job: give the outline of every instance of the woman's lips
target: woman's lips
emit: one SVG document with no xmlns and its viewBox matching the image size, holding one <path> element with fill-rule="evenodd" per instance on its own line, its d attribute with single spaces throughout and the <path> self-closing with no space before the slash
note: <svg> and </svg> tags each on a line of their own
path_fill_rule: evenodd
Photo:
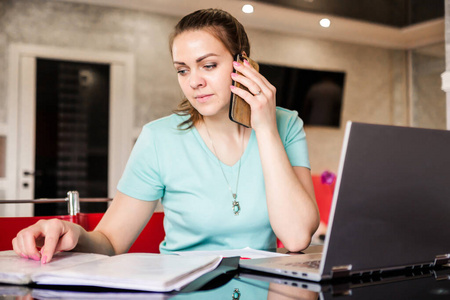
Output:
<svg viewBox="0 0 450 300">
<path fill-rule="evenodd" d="M 202 95 L 199 95 L 195 96 L 195 98 L 199 103 L 203 103 L 207 102 L 210 97 L 211 99 L 212 94 L 206 94 Z"/>
</svg>

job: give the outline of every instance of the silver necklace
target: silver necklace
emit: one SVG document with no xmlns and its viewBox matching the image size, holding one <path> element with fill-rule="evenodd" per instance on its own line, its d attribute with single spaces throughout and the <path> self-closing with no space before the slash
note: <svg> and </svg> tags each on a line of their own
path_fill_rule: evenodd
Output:
<svg viewBox="0 0 450 300">
<path fill-rule="evenodd" d="M 235 216 L 238 216 L 241 210 L 239 201 L 237 200 L 237 196 L 239 180 L 241 165 L 241 160 L 243 155 L 244 149 L 243 145 L 244 143 L 244 133 L 242 136 L 242 151 L 241 156 L 239 160 L 238 174 L 237 176 L 235 192 L 233 192 L 233 191 L 226 176 L 222 166 L 216 150 L 212 139 L 206 124 L 206 122 L 204 122 L 206 131 L 207 131 L 208 137 L 212 146 L 213 151 L 218 161 L 219 166 L 222 172 L 224 178 L 226 182 L 233 199 L 232 202 L 232 209 L 234 213 Z"/>
</svg>

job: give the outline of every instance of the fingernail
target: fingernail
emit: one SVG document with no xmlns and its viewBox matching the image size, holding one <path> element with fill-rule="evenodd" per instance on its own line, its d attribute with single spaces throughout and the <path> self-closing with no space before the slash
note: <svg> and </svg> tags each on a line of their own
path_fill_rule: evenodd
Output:
<svg viewBox="0 0 450 300">
<path fill-rule="evenodd" d="M 241 64 L 235 61 L 233 61 L 233 65 L 237 67 L 239 67 Z"/>
<path fill-rule="evenodd" d="M 248 66 L 250 66 L 250 62 L 249 64 L 248 60 L 244 59 L 244 64 Z"/>
<path fill-rule="evenodd" d="M 46 264 L 47 262 L 47 256 L 43 256 L 41 262 L 41 264 Z"/>
<path fill-rule="evenodd" d="M 19 255 L 23 258 L 28 259 L 28 256 L 22 253 Z"/>
<path fill-rule="evenodd" d="M 41 258 L 37 255 L 35 255 L 31 256 L 32 259 L 36 261 L 39 261 L 40 259 Z"/>
<path fill-rule="evenodd" d="M 234 85 L 230 85 L 230 89 L 233 90 L 235 90 L 236 87 Z"/>
<path fill-rule="evenodd" d="M 234 78 L 236 78 L 238 75 L 237 74 L 233 72 L 232 74 L 231 72 L 231 77 Z"/>
</svg>

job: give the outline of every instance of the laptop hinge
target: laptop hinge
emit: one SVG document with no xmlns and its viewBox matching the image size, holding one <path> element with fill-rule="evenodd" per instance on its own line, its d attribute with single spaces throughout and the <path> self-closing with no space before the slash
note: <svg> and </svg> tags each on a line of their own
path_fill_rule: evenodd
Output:
<svg viewBox="0 0 450 300">
<path fill-rule="evenodd" d="M 350 272 L 352 268 L 352 265 L 341 265 L 343 266 L 338 266 L 332 267 L 331 273 L 331 277 L 332 279 L 346 277 L 350 276 Z"/>
<path fill-rule="evenodd" d="M 449 263 L 450 259 L 450 254 L 444 254 L 442 255 L 437 255 L 434 262 L 434 267 L 439 267 L 445 264 Z"/>
</svg>

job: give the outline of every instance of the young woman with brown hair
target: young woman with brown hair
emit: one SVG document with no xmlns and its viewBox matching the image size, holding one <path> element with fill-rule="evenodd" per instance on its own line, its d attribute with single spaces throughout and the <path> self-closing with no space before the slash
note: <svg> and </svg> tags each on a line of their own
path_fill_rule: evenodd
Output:
<svg viewBox="0 0 450 300">
<path fill-rule="evenodd" d="M 249 40 L 243 26 L 229 13 L 216 9 L 204 9 L 181 18 L 170 39 L 170 48 L 180 87 L 185 97 L 174 114 L 145 125 L 131 155 L 125 171 L 118 185 L 118 193 L 94 232 L 87 232 L 78 225 L 58 220 L 42 221 L 19 232 L 13 243 L 16 253 L 25 257 L 39 259 L 44 263 L 49 262 L 55 252 L 71 250 L 115 254 L 127 252 L 152 215 L 159 198 L 164 206 L 166 236 L 160 247 L 162 254 L 175 251 L 236 249 L 247 247 L 267 250 L 276 249 L 277 236 L 289 251 L 298 251 L 307 247 L 319 223 L 319 216 L 315 201 L 303 124 L 295 112 L 276 107 L 276 89 L 246 61 L 237 64 L 233 58 L 238 54 L 251 55 Z M 251 129 L 230 121 L 228 116 L 231 92 L 241 97 L 251 106 Z M 232 86 L 232 79 L 243 84 L 249 91 Z M 243 74 L 237 76 L 233 69 Z M 44 246 L 39 253 L 37 246 Z"/>
</svg>

